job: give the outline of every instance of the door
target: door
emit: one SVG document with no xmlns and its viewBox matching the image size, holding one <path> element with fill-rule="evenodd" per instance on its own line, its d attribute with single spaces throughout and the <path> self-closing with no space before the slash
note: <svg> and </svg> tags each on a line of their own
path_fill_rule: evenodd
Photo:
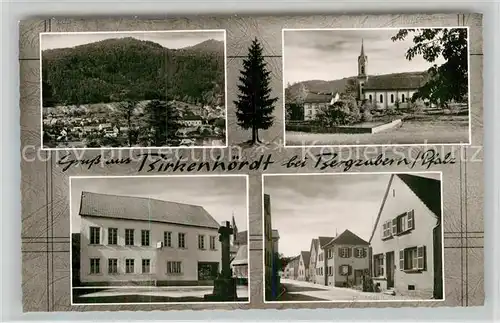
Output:
<svg viewBox="0 0 500 323">
<path fill-rule="evenodd" d="M 198 262 L 198 281 L 214 280 L 216 279 L 218 271 L 218 267 L 219 263 L 217 262 Z"/>
<path fill-rule="evenodd" d="M 386 269 L 387 275 L 386 273 L 387 283 L 387 288 L 393 288 L 394 286 L 394 282 L 395 266 L 394 251 L 386 253 Z"/>
</svg>

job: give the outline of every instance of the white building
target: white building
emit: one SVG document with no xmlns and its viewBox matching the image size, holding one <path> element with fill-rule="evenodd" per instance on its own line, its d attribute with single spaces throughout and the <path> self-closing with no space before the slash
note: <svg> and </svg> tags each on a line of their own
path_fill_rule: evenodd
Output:
<svg viewBox="0 0 500 323">
<path fill-rule="evenodd" d="M 218 237 L 219 224 L 203 207 L 146 198 L 110 195 L 82 192 L 79 214 L 81 218 L 80 269 L 80 280 L 83 285 L 144 284 L 173 285 L 210 285 L 220 269 L 221 247 Z"/>
</svg>

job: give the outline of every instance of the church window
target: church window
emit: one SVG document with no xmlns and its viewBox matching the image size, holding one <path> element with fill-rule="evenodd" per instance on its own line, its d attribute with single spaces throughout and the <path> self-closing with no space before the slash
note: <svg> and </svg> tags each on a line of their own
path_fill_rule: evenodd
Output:
<svg viewBox="0 0 500 323">
<path fill-rule="evenodd" d="M 364 74 L 365 72 L 364 66 L 361 66 L 361 74 Z"/>
<path fill-rule="evenodd" d="M 372 96 L 370 93 L 369 97 L 369 101 L 372 102 Z"/>
<path fill-rule="evenodd" d="M 380 103 L 383 103 L 383 96 L 384 95 L 380 94 Z"/>
<path fill-rule="evenodd" d="M 394 103 L 394 94 L 391 94 L 391 103 Z"/>
<path fill-rule="evenodd" d="M 406 95 L 402 94 L 402 100 L 400 101 L 405 102 L 405 96 Z"/>
</svg>

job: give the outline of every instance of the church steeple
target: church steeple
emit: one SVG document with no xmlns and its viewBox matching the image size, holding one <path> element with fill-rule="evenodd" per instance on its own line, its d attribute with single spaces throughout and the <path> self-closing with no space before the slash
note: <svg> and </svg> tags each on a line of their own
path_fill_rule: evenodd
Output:
<svg viewBox="0 0 500 323">
<path fill-rule="evenodd" d="M 360 54 L 358 57 L 358 77 L 365 77 L 367 74 L 366 69 L 367 65 L 367 61 L 368 59 L 364 51 L 364 43 L 362 38 L 361 43 L 361 47 Z"/>
</svg>

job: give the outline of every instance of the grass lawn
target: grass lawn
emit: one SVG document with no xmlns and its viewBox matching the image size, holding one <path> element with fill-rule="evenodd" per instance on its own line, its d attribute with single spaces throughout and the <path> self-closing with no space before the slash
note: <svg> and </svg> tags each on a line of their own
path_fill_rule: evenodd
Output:
<svg viewBox="0 0 500 323">
<path fill-rule="evenodd" d="M 400 127 L 394 128 L 383 132 L 372 134 L 354 134 L 332 133 L 326 134 L 286 131 L 285 136 L 286 146 L 343 145 L 379 145 L 402 144 L 452 144 L 469 143 L 469 125 L 468 118 L 443 118 L 431 121 L 413 120 L 404 121 Z"/>
</svg>

